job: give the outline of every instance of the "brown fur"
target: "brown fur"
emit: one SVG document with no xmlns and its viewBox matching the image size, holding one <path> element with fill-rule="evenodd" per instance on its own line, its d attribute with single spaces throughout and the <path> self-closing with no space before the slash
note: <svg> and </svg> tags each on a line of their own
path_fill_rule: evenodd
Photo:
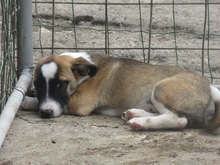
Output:
<svg viewBox="0 0 220 165">
<path fill-rule="evenodd" d="M 155 98 L 162 103 L 168 108 L 179 115 L 184 115 L 196 122 L 193 123 L 189 122 L 189 125 L 197 124 L 202 125 L 205 123 L 204 118 L 204 112 L 208 105 L 211 98 L 210 91 L 210 84 L 206 79 L 195 73 L 190 72 L 184 68 L 168 66 L 156 66 L 147 64 L 133 60 L 118 58 L 114 58 L 101 55 L 92 55 L 91 57 L 98 69 L 97 74 L 78 86 L 75 92 L 70 98 L 67 106 L 70 113 L 76 115 L 88 115 L 97 108 L 110 108 L 124 110 L 137 106 L 141 100 L 150 101 L 150 97 L 153 89 L 155 86 Z M 77 84 L 77 81 L 81 78 L 78 74 L 73 72 L 73 69 L 76 64 L 82 64 L 89 65 L 88 62 L 81 58 L 74 59 L 67 56 L 55 56 L 53 57 L 47 57 L 40 61 L 36 68 L 38 68 L 44 63 L 53 60 L 60 68 L 59 78 L 63 80 L 69 80 L 73 86 Z M 216 104 L 216 112 L 215 117 L 207 124 L 212 128 L 217 128 L 220 124 L 220 108 L 219 104 Z"/>
<path fill-rule="evenodd" d="M 193 73 L 181 73 L 174 76 L 165 79 L 161 81 L 156 85 L 155 90 L 155 98 L 163 104 L 169 109 L 174 112 L 175 112 L 181 116 L 182 115 L 186 116 L 188 120 L 188 126 L 200 125 L 201 127 L 205 125 L 204 117 L 203 117 L 208 106 L 210 102 L 211 97 L 210 92 L 210 86 L 209 81 L 198 75 Z"/>
<path fill-rule="evenodd" d="M 215 129 L 219 127 L 220 125 L 220 103 L 215 103 L 215 111 L 214 116 L 211 120 L 207 121 L 207 125 L 209 129 Z"/>
</svg>

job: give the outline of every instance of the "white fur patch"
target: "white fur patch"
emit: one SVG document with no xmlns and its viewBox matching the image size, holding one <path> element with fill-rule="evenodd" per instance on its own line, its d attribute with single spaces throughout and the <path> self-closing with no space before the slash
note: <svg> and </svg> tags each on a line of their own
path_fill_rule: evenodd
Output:
<svg viewBox="0 0 220 165">
<path fill-rule="evenodd" d="M 134 109 L 129 109 L 123 113 L 122 118 L 123 119 L 127 121 L 132 118 L 145 117 L 149 117 L 158 115 L 158 114 L 146 112 L 145 110 L 133 108 Z"/>
<path fill-rule="evenodd" d="M 48 80 L 52 78 L 54 78 L 58 68 L 57 64 L 53 63 L 55 62 L 49 62 L 51 63 L 47 63 L 42 66 L 41 69 L 42 74 L 46 80 Z"/>
<path fill-rule="evenodd" d="M 41 68 L 41 70 L 42 74 L 46 81 L 46 99 L 48 99 L 49 85 L 49 80 L 52 78 L 54 78 L 58 68 L 57 64 L 53 63 L 55 62 L 49 62 L 51 63 L 44 64 Z"/>
<path fill-rule="evenodd" d="M 161 115 L 149 117 L 144 117 L 134 118 L 128 121 L 128 124 L 134 129 L 139 130 L 156 129 L 165 129 L 180 128 L 184 128 L 187 124 L 187 119 L 184 117 L 179 118 L 174 114 L 163 114 Z"/>
<path fill-rule="evenodd" d="M 137 117 L 146 117 L 155 116 L 158 114 L 146 112 L 145 110 L 133 108 L 134 109 L 129 109 L 129 111 L 135 115 Z"/>
<path fill-rule="evenodd" d="M 40 109 L 42 110 L 46 110 L 49 109 L 53 111 L 53 117 L 57 117 L 58 116 L 62 113 L 62 109 L 59 103 L 55 101 L 54 100 L 49 98 L 49 100 L 47 97 L 46 101 L 45 101 L 40 105 Z"/>
<path fill-rule="evenodd" d="M 41 110 L 46 110 L 48 109 L 53 110 L 53 117 L 57 117 L 58 116 L 62 113 L 62 109 L 59 103 L 49 97 L 49 80 L 55 77 L 56 72 L 57 74 L 58 67 L 56 63 L 52 62 L 45 64 L 41 67 L 41 70 L 42 74 L 46 81 L 46 97 L 44 102 L 39 106 Z"/>
<path fill-rule="evenodd" d="M 90 55 L 85 52 L 68 52 L 60 54 L 61 56 L 64 55 L 69 56 L 73 58 L 77 58 L 81 57 L 85 59 L 87 61 L 92 64 L 94 64 L 94 63 L 91 59 Z"/>
<path fill-rule="evenodd" d="M 215 87 L 211 85 L 210 84 L 211 94 L 211 95 L 214 101 L 216 102 L 220 102 L 220 91 Z"/>
</svg>

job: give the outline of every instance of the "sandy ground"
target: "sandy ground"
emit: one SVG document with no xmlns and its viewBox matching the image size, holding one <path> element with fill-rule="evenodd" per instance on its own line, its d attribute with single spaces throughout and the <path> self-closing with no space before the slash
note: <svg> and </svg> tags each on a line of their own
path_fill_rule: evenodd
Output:
<svg viewBox="0 0 220 165">
<path fill-rule="evenodd" d="M 191 164 L 196 165 L 215 165 L 220 164 L 220 129 L 213 134 L 207 132 L 201 129 L 186 129 L 182 131 L 163 131 L 137 132 L 130 129 L 125 122 L 118 118 L 98 115 L 93 115 L 85 117 L 79 117 L 67 115 L 63 115 L 58 118 L 50 119 L 41 119 L 36 113 L 20 111 L 17 116 L 10 130 L 3 146 L 0 152 L 0 164 L 11 164 L 15 165 L 26 164 L 75 164 L 101 165 L 106 164 L 110 165 L 124 164 L 128 165 L 147 164 L 160 165 L 158 164 L 181 165 L 187 165 Z"/>
<path fill-rule="evenodd" d="M 20 111 L 16 117 L 3 145 L 0 151 L 0 164 L 84 164 L 88 165 L 97 164 L 109 164 L 113 165 L 120 164 L 153 164 L 202 165 L 215 165 L 220 164 L 220 131 L 218 130 L 213 134 L 207 132 L 202 129 L 188 129 L 181 131 L 160 131 L 140 132 L 132 131 L 126 123 L 118 118 L 97 115 L 93 115 L 86 117 L 79 117 L 63 115 L 61 117 L 53 119 L 41 119 L 35 112 L 26 112 Z M 140 35 L 139 17 L 138 6 L 112 6 L 108 8 L 108 16 L 111 23 L 109 27 L 110 48 L 123 47 L 142 47 Z M 201 48 L 202 44 L 202 37 L 204 18 L 204 6 L 198 5 L 175 6 L 177 37 L 177 47 L 190 47 Z M 82 48 L 89 47 L 99 48 L 105 46 L 104 27 L 103 23 L 105 7 L 100 5 L 74 5 L 75 15 L 78 19 L 82 16 L 88 16 L 93 18 L 93 22 L 84 20 L 79 21 L 76 29 L 77 35 L 77 45 Z M 152 28 L 152 47 L 174 47 L 174 41 L 172 17 L 172 6 L 167 6 L 154 6 Z M 56 15 L 55 26 L 54 47 L 74 47 L 75 45 L 71 5 L 56 5 L 55 10 Z M 37 4 L 37 13 L 33 4 L 34 25 L 39 25 L 39 19 L 42 27 L 34 26 L 33 30 L 34 42 L 34 47 L 40 47 L 40 43 L 45 47 L 51 47 L 51 40 L 52 36 L 51 27 L 51 18 L 52 8 L 51 4 Z M 179 65 L 190 69 L 197 72 L 201 72 L 201 50 L 183 50 L 178 51 Z M 215 35 L 210 35 L 210 48 L 220 47 L 220 23 L 219 19 L 220 15 L 220 5 L 211 5 L 210 16 L 210 33 Z M 176 58 L 175 51 L 171 50 L 152 50 L 150 63 L 157 64 L 176 65 Z M 110 55 L 115 56 L 119 56 L 143 60 L 143 54 L 142 50 L 110 50 Z M 142 6 L 142 19 L 144 34 L 144 46 L 148 47 L 149 13 L 150 13 L 149 6 Z M 219 56 L 219 51 L 210 51 L 212 75 L 220 77 Z M 42 55 L 39 49 L 34 50 L 35 64 Z M 205 54 L 205 68 L 206 76 L 209 76 L 207 54 Z M 55 49 L 55 54 L 74 50 L 59 49 Z M 51 55 L 51 50 L 43 50 L 43 55 Z M 101 0 L 94 0 L 90 2 L 104 2 Z M 153 2 L 166 2 L 163 0 L 156 0 Z M 195 2 L 204 2 L 201 0 L 195 0 Z M 188 0 L 184 0 L 183 2 L 191 2 Z M 134 0 L 128 2 L 138 2 Z M 219 80 L 214 82 L 219 84 Z M 147 56 L 147 49 L 145 52 Z"/>
</svg>

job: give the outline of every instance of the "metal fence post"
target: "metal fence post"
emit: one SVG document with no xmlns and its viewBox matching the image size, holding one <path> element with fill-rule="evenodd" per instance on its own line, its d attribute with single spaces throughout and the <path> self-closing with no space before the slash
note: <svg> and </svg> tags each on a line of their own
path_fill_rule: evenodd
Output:
<svg viewBox="0 0 220 165">
<path fill-rule="evenodd" d="M 7 133 L 11 125 L 16 114 L 23 99 L 32 80 L 33 60 L 33 55 L 32 22 L 32 1 L 28 0 L 20 0 L 20 7 L 18 15 L 19 19 L 18 20 L 18 38 L 17 42 L 18 48 L 18 68 L 21 72 L 21 74 L 18 81 L 3 110 L 0 117 L 0 148 L 1 148 Z"/>
<path fill-rule="evenodd" d="M 20 7 L 18 15 L 18 33 L 17 37 L 18 37 L 17 43 L 18 49 L 18 70 L 20 70 L 20 71 L 24 68 L 32 68 L 33 66 L 33 46 L 32 27 L 32 1 L 28 0 L 20 0 Z"/>
</svg>

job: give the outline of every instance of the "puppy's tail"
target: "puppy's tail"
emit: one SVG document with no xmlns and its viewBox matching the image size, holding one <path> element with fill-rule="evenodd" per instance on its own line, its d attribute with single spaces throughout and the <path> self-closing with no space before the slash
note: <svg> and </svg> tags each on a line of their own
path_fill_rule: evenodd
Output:
<svg viewBox="0 0 220 165">
<path fill-rule="evenodd" d="M 216 87 L 212 86 L 210 86 L 211 90 L 211 94 L 213 101 L 214 99 L 215 106 L 215 110 L 213 118 L 207 121 L 207 125 L 209 129 L 215 129 L 219 127 L 220 127 L 220 92 Z"/>
</svg>

